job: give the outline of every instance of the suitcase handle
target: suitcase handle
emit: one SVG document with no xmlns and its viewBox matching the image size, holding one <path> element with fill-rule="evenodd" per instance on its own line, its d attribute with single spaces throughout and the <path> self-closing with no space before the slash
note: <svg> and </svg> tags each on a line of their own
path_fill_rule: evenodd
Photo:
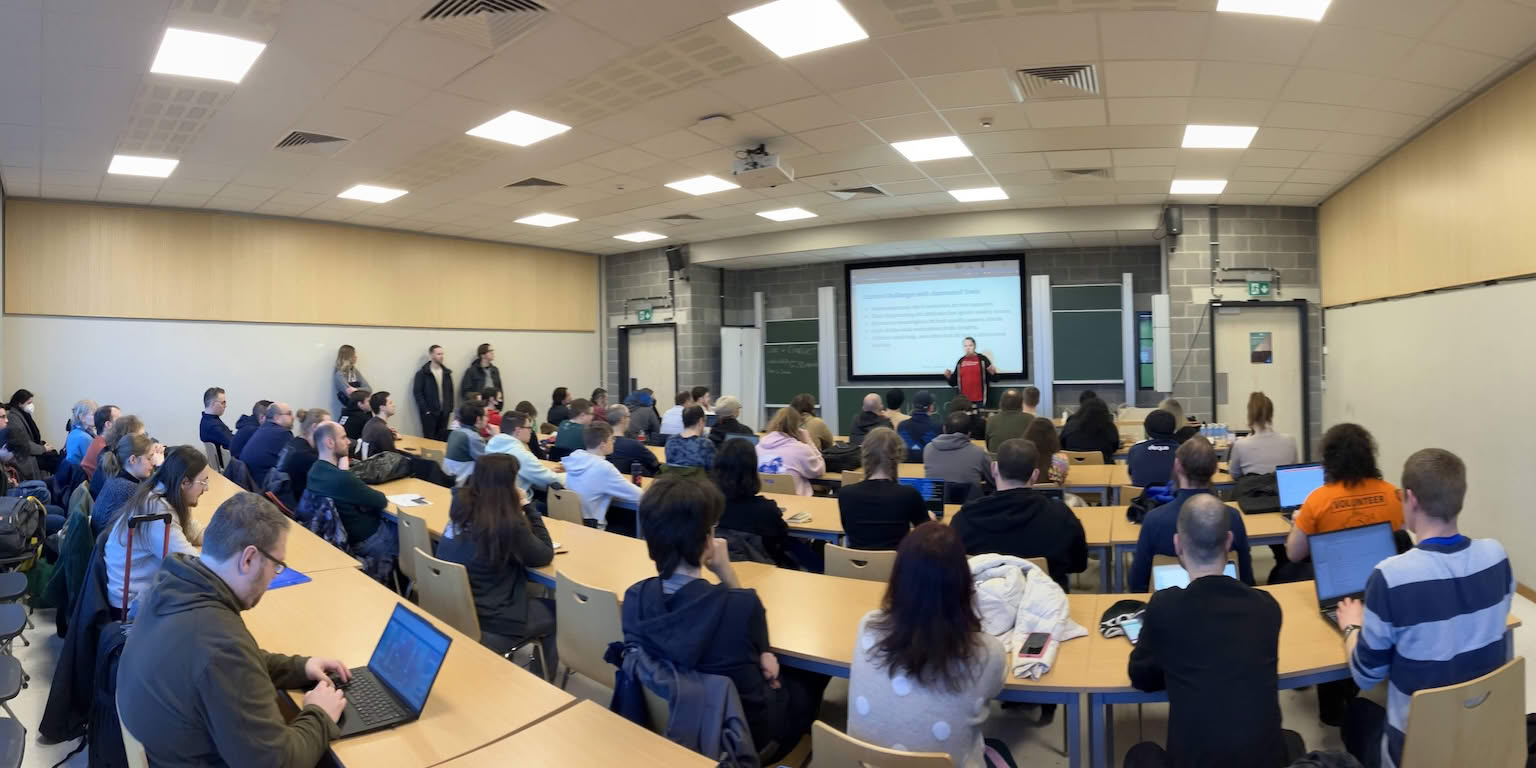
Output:
<svg viewBox="0 0 1536 768">
<path fill-rule="evenodd" d="M 172 517 L 167 511 L 161 513 L 132 516 L 126 521 L 128 526 L 123 585 L 122 613 L 124 622 L 128 620 L 129 610 L 129 592 L 131 580 L 132 557 L 134 533 L 138 527 L 153 522 L 158 521 L 163 523 L 165 532 L 162 557 L 168 556 L 169 542 L 169 528 Z"/>
</svg>

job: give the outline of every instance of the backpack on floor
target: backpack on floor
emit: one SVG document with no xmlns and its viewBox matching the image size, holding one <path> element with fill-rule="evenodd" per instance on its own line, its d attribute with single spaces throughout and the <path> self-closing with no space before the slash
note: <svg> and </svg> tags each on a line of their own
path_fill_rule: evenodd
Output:
<svg viewBox="0 0 1536 768">
<path fill-rule="evenodd" d="M 824 460 L 827 472 L 837 472 L 857 470 L 861 468 L 861 450 L 860 446 L 844 443 L 836 443 L 823 452 Z"/>
<path fill-rule="evenodd" d="M 34 496 L 6 496 L 0 498 L 0 559 L 23 557 L 34 552 L 41 541 L 44 529 L 43 524 L 46 514 L 44 507 Z"/>
</svg>

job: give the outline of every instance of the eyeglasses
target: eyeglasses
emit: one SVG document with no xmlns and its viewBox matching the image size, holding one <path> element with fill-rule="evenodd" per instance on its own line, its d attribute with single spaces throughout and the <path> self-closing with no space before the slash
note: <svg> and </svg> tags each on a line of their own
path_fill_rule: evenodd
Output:
<svg viewBox="0 0 1536 768">
<path fill-rule="evenodd" d="M 205 479 L 193 481 L 192 485 L 201 485 L 205 491 L 210 488 L 210 481 Z"/>
<path fill-rule="evenodd" d="M 281 574 L 287 570 L 288 566 L 284 561 L 272 555 L 259 547 L 254 547 L 258 552 L 274 564 L 274 575 Z"/>
</svg>

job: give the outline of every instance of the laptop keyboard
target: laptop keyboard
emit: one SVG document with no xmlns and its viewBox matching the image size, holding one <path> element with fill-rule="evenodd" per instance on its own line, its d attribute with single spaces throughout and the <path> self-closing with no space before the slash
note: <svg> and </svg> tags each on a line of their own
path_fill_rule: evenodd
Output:
<svg viewBox="0 0 1536 768">
<path fill-rule="evenodd" d="M 1322 610 L 1322 615 L 1326 617 L 1331 624 L 1337 625 L 1337 607 L 1331 607 Z"/>
<path fill-rule="evenodd" d="M 355 670 L 351 681 L 341 687 L 348 701 L 366 724 L 374 724 L 386 720 L 400 717 L 406 714 L 393 697 L 366 669 Z"/>
</svg>

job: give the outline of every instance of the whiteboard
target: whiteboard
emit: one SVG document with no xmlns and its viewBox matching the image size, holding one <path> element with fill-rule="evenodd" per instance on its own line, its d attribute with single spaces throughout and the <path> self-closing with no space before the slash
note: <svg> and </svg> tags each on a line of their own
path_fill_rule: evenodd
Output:
<svg viewBox="0 0 1536 768">
<path fill-rule="evenodd" d="M 1467 463 L 1469 487 L 1460 527 L 1467 536 L 1498 538 L 1508 551 L 1519 581 L 1536 585 L 1536 561 L 1523 555 L 1536 536 L 1536 517 L 1530 511 L 1530 483 L 1536 469 L 1536 420 L 1531 419 L 1536 383 L 1536 343 L 1529 334 L 1536 325 L 1536 280 L 1466 289 L 1326 311 L 1324 423 L 1357 422 L 1371 431 L 1379 445 L 1379 465 L 1386 479 L 1399 486 L 1403 461 L 1418 448 L 1439 447 L 1454 452 Z"/>
</svg>

